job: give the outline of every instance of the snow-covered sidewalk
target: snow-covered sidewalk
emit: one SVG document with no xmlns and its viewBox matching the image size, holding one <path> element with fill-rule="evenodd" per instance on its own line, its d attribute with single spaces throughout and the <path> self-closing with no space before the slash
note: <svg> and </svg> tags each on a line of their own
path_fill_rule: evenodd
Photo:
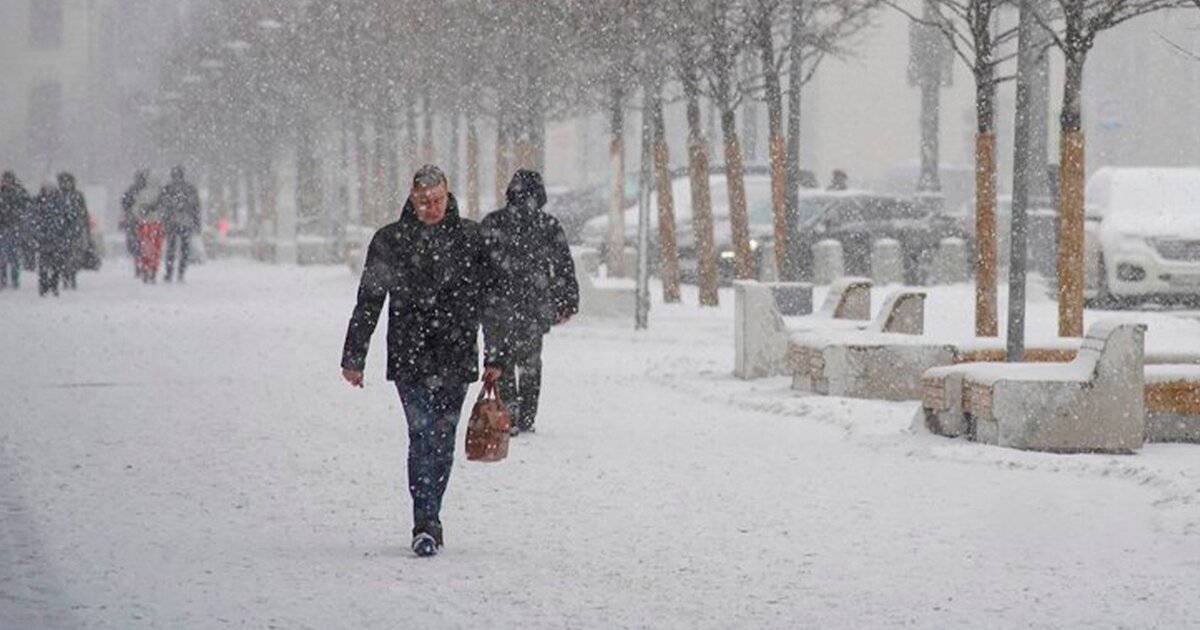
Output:
<svg viewBox="0 0 1200 630">
<path fill-rule="evenodd" d="M 517 438 L 503 464 L 456 461 L 444 512 L 447 547 L 433 560 L 411 557 L 403 421 L 394 389 L 382 379 L 382 322 L 368 361 L 368 387 L 357 391 L 341 382 L 337 363 L 356 282 L 343 268 L 266 267 L 247 262 L 215 262 L 195 269 L 185 285 L 142 286 L 114 260 L 102 272 L 81 276 L 81 290 L 50 301 L 30 289 L 0 295 L 0 628 L 754 628 L 1021 627 L 1044 628 L 1179 628 L 1200 626 L 1195 590 L 1200 575 L 1200 445 L 1149 445 L 1135 456 L 1068 456 L 1015 452 L 929 436 L 908 428 L 917 405 L 811 397 L 790 392 L 785 378 L 743 383 L 732 378 L 732 294 L 715 310 L 655 304 L 649 331 L 634 332 L 628 322 L 576 321 L 547 337 L 544 397 L 536 435 Z M 1155 314 L 1147 345 L 1200 342 L 1200 323 L 1170 314 Z M 968 288 L 952 287 L 931 296 L 931 321 L 970 321 Z"/>
</svg>

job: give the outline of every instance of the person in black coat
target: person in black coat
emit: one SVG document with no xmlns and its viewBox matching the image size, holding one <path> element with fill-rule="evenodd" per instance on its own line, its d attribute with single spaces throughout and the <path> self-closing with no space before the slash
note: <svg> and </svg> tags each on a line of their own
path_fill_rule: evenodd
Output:
<svg viewBox="0 0 1200 630">
<path fill-rule="evenodd" d="M 479 377 L 477 336 L 494 286 L 494 275 L 476 223 L 461 217 L 441 169 L 426 165 L 415 174 L 409 198 L 398 220 L 377 230 L 370 243 L 354 309 L 347 329 L 341 365 L 344 380 L 360 388 L 371 337 L 387 299 L 388 303 L 387 378 L 395 383 L 404 409 L 409 433 L 408 476 L 413 505 L 413 551 L 421 556 L 433 555 L 443 543 L 440 508 L 453 461 L 457 425 L 469 384 Z M 502 368 L 489 365 L 492 374 Z"/>
<path fill-rule="evenodd" d="M 77 188 L 75 177 L 69 173 L 61 173 L 58 178 L 60 201 L 66 213 L 66 224 L 62 235 L 64 250 L 61 270 L 63 287 L 69 289 L 77 289 L 77 273 L 82 266 L 89 246 L 90 218 L 84 194 Z"/>
<path fill-rule="evenodd" d="M 149 171 L 144 169 L 136 171 L 134 182 L 124 193 L 121 198 L 122 215 L 118 226 L 124 231 L 127 251 L 134 261 L 135 275 L 140 271 L 137 263 L 140 253 L 137 231 L 139 216 L 137 205 L 139 197 L 148 185 Z"/>
<path fill-rule="evenodd" d="M 5 171 L 0 177 L 0 289 L 5 288 L 10 280 L 13 288 L 19 288 L 21 261 L 21 252 L 23 248 L 23 231 L 31 201 L 26 191 L 13 173 Z"/>
<path fill-rule="evenodd" d="M 502 288 L 499 294 L 495 317 L 489 320 L 487 355 L 489 362 L 506 365 L 510 368 L 498 380 L 501 397 L 507 404 L 514 421 L 513 433 L 534 431 L 540 394 L 542 341 L 553 325 L 564 323 L 578 311 L 579 291 L 572 258 L 564 231 L 557 219 L 543 211 L 547 198 L 542 176 L 534 171 L 521 169 L 515 173 L 506 191 L 506 206 L 486 216 L 482 223 L 486 246 L 502 274 Z"/>
<path fill-rule="evenodd" d="M 199 195 L 196 188 L 184 179 L 184 170 L 182 166 L 175 166 L 171 172 L 171 180 L 162 190 L 159 200 L 164 215 L 166 231 L 165 273 L 164 281 L 171 282 L 175 266 L 175 258 L 178 251 L 178 279 L 183 282 L 190 252 L 191 235 L 201 227 Z"/>
<path fill-rule="evenodd" d="M 34 226 L 39 277 L 39 295 L 44 296 L 51 292 L 58 297 L 61 281 L 70 247 L 71 219 L 68 208 L 60 192 L 51 184 L 44 184 L 33 202 Z"/>
</svg>

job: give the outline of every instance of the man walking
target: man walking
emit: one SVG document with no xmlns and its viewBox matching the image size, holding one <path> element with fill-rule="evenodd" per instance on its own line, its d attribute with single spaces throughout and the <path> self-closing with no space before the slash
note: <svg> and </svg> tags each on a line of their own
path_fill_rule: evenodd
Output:
<svg viewBox="0 0 1200 630">
<path fill-rule="evenodd" d="M 433 556 L 444 543 L 440 511 L 453 461 L 456 428 L 469 384 L 478 378 L 478 333 L 495 278 L 476 223 L 462 218 L 441 169 L 427 164 L 414 175 L 411 192 L 398 220 L 377 230 L 370 244 L 344 346 L 342 377 L 353 386 L 362 387 L 364 366 L 370 340 L 386 299 L 390 299 L 387 338 L 387 379 L 395 383 L 405 414 L 409 433 L 408 478 L 413 507 L 412 551 L 420 556 Z M 501 370 L 493 365 L 486 376 L 494 379 Z"/>
<path fill-rule="evenodd" d="M 60 199 L 65 215 L 65 224 L 62 235 L 63 245 L 63 253 L 61 264 L 63 289 L 77 289 L 77 277 L 88 248 L 90 232 L 90 217 L 84 195 L 77 187 L 74 175 L 67 173 L 62 173 L 57 176 Z"/>
<path fill-rule="evenodd" d="M 542 211 L 547 199 L 543 180 L 538 172 L 522 169 L 515 173 L 506 191 L 506 206 L 486 216 L 482 223 L 486 246 L 502 273 L 503 285 L 498 297 L 496 316 L 485 322 L 488 362 L 509 366 L 498 382 L 502 400 L 506 402 L 513 420 L 513 434 L 534 431 L 541 386 L 541 355 L 543 338 L 553 325 L 564 323 L 578 311 L 579 291 L 572 258 L 564 231 L 557 219 Z"/>
<path fill-rule="evenodd" d="M 6 288 L 10 279 L 13 289 L 19 288 L 21 260 L 21 251 L 23 247 L 23 231 L 31 201 L 26 191 L 17 179 L 14 173 L 6 171 L 0 177 L 0 289 Z"/>
<path fill-rule="evenodd" d="M 166 224 L 166 252 L 164 281 L 171 282 L 175 265 L 175 258 L 177 250 L 179 258 L 178 279 L 182 283 L 190 254 L 190 242 L 192 234 L 200 229 L 200 208 L 198 192 L 193 185 L 185 181 L 183 167 L 176 165 L 171 172 L 171 180 L 163 189 L 159 198 Z"/>
</svg>

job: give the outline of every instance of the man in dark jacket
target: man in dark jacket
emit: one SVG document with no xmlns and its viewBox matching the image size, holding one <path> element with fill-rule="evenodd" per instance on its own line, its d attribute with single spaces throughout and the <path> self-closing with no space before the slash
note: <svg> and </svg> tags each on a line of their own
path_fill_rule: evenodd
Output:
<svg viewBox="0 0 1200 630">
<path fill-rule="evenodd" d="M 508 368 L 498 382 L 502 399 L 506 402 L 514 421 L 513 432 L 533 432 L 540 394 L 542 341 L 553 325 L 565 322 L 578 311 L 579 291 L 572 258 L 564 231 L 557 219 L 542 211 L 547 199 L 541 174 L 523 168 L 515 173 L 506 191 L 507 206 L 486 216 L 482 223 L 486 245 L 502 275 L 502 287 L 499 294 L 495 317 L 485 322 L 485 335 L 489 341 L 486 350 L 489 363 L 503 364 Z"/>
<path fill-rule="evenodd" d="M 58 178 L 60 201 L 65 212 L 66 223 L 62 232 L 63 257 L 61 262 L 62 282 L 64 288 L 77 289 L 77 274 L 82 265 L 90 243 L 90 216 L 83 193 L 77 187 L 75 177 L 69 173 L 61 173 Z"/>
<path fill-rule="evenodd" d="M 34 226 L 37 248 L 37 260 L 39 276 L 39 295 L 45 297 L 49 292 L 58 297 L 61 281 L 66 263 L 65 259 L 69 250 L 69 237 L 71 229 L 71 216 L 60 192 L 52 184 L 45 184 L 33 202 Z"/>
<path fill-rule="evenodd" d="M 178 277 L 182 283 L 190 252 L 190 242 L 193 232 L 200 230 L 200 205 L 198 192 L 195 187 L 184 180 L 184 170 L 182 166 L 175 166 L 171 172 L 171 181 L 163 189 L 159 200 L 164 214 L 167 236 L 164 280 L 169 283 L 172 279 L 177 249 L 179 258 Z"/>
<path fill-rule="evenodd" d="M 0 177 L 0 289 L 5 288 L 10 280 L 14 289 L 19 288 L 21 260 L 21 252 L 23 248 L 23 229 L 31 202 L 26 191 L 17 179 L 14 173 L 5 171 Z"/>
<path fill-rule="evenodd" d="M 388 299 L 387 378 L 395 383 L 404 409 L 409 432 L 408 476 L 414 516 L 412 551 L 421 556 L 435 555 L 443 543 L 440 508 L 453 461 L 456 428 L 469 384 L 478 378 L 478 332 L 494 280 L 477 224 L 460 217 L 454 197 L 449 193 L 445 176 L 437 167 L 425 165 L 414 176 L 412 190 L 398 220 L 378 230 L 370 243 L 354 309 L 346 336 L 342 361 L 343 379 L 360 388 L 370 340 L 386 299 Z M 493 366 L 488 372 L 493 375 L 499 370 Z"/>
</svg>

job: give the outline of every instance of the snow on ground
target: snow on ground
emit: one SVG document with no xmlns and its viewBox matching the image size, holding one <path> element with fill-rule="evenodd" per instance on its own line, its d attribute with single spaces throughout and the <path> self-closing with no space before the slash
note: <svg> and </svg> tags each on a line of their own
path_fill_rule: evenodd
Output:
<svg viewBox="0 0 1200 630">
<path fill-rule="evenodd" d="M 274 267 L 222 260 L 196 268 L 185 285 L 138 285 L 116 260 L 100 273 L 83 275 L 80 292 L 41 301 L 30 288 L 0 298 L 0 628 L 766 628 L 1017 627 L 1044 628 L 1179 628 L 1200 626 L 1195 594 L 1200 568 L 1200 445 L 1150 445 L 1132 457 L 1023 453 L 940 438 L 909 429 L 917 405 L 806 396 L 791 391 L 785 378 L 743 383 L 732 378 L 732 295 L 716 310 L 655 304 L 649 331 L 634 332 L 629 322 L 575 321 L 547 338 L 545 390 L 537 435 L 517 438 L 507 461 L 495 465 L 457 461 L 443 513 L 448 547 L 433 560 L 411 557 L 403 422 L 394 390 L 382 379 L 382 323 L 369 362 L 365 391 L 342 384 L 337 363 L 356 282 L 343 268 Z M 930 328 L 970 330 L 970 287 L 937 288 L 930 297 Z M 1151 313 L 1148 345 L 1200 344 L 1200 324 L 1181 313 Z M 1053 335 L 1053 302 L 1033 302 L 1029 322 Z"/>
</svg>

